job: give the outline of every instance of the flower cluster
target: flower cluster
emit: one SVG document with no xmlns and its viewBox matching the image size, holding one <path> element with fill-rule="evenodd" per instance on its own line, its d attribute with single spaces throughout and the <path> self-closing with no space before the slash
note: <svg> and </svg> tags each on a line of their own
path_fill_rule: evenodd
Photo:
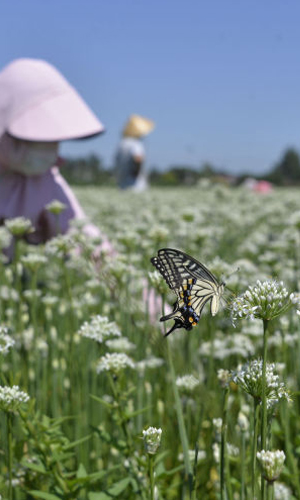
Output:
<svg viewBox="0 0 300 500">
<path fill-rule="evenodd" d="M 165 361 L 161 358 L 157 358 L 157 357 L 152 356 L 150 357 L 145 359 L 137 362 L 136 365 L 137 368 L 140 373 L 143 374 L 147 368 L 152 369 L 157 369 L 164 365 Z"/>
<path fill-rule="evenodd" d="M 276 480 L 279 476 L 282 470 L 285 459 L 285 454 L 282 450 L 270 451 L 261 450 L 260 452 L 257 452 L 257 457 L 260 463 L 262 469 L 263 475 L 267 481 L 272 482 Z"/>
<path fill-rule="evenodd" d="M 162 430 L 161 428 L 149 427 L 148 429 L 144 430 L 143 431 L 143 437 L 144 441 L 145 449 L 148 454 L 152 455 L 156 453 L 160 445 L 161 440 Z"/>
<path fill-rule="evenodd" d="M 9 411 L 12 412 L 18 410 L 22 404 L 28 402 L 29 398 L 28 394 L 22 391 L 20 391 L 18 386 L 9 387 L 7 386 L 0 386 L 0 409 L 7 412 Z"/>
<path fill-rule="evenodd" d="M 246 432 L 249 428 L 249 421 L 246 415 L 241 411 L 238 414 L 237 424 L 239 428 L 242 432 Z"/>
<path fill-rule="evenodd" d="M 196 453 L 197 453 L 197 462 L 199 462 L 204 460 L 207 458 L 207 454 L 205 450 L 193 450 L 189 449 L 188 451 L 189 459 L 192 465 L 194 465 Z M 184 455 L 183 453 L 179 453 L 178 458 L 179 461 L 183 462 L 184 460 Z"/>
<path fill-rule="evenodd" d="M 226 444 L 226 449 L 227 453 L 230 458 L 233 458 L 238 456 L 240 452 L 239 448 L 228 442 Z M 216 463 L 220 463 L 220 452 L 221 452 L 219 443 L 215 442 L 212 447 L 213 455 L 214 459 Z"/>
<path fill-rule="evenodd" d="M 84 322 L 79 331 L 79 335 L 92 339 L 98 342 L 98 343 L 102 343 L 106 340 L 111 337 L 120 337 L 121 335 L 119 328 L 115 322 L 110 322 L 108 318 L 104 316 L 97 315 L 92 317 L 89 322 Z"/>
<path fill-rule="evenodd" d="M 45 209 L 47 210 L 51 213 L 55 215 L 58 215 L 67 208 L 66 204 L 63 203 L 58 200 L 52 200 L 51 202 L 46 205 L 45 204 Z"/>
<path fill-rule="evenodd" d="M 252 341 L 246 336 L 242 334 L 237 334 L 234 336 L 222 336 L 222 337 L 218 334 L 215 339 L 208 341 L 202 343 L 199 349 L 200 355 L 208 357 L 212 356 L 216 359 L 223 360 L 231 356 L 239 356 L 244 358 L 248 358 L 249 356 L 253 356 L 255 352 L 255 347 Z"/>
<path fill-rule="evenodd" d="M 34 229 L 30 220 L 22 216 L 21 217 L 17 217 L 12 219 L 6 219 L 5 221 L 5 225 L 8 230 L 13 236 L 17 237 L 21 237 L 34 231 Z"/>
<path fill-rule="evenodd" d="M 34 272 L 43 264 L 47 263 L 47 258 L 43 255 L 36 253 L 30 253 L 30 254 L 23 256 L 22 255 L 21 261 L 24 266 L 28 268 L 33 272 Z"/>
<path fill-rule="evenodd" d="M 217 377 L 219 381 L 222 388 L 224 388 L 228 387 L 229 384 L 231 379 L 231 375 L 229 370 L 223 369 L 219 369 L 217 373 Z"/>
<path fill-rule="evenodd" d="M 300 315 L 300 293 L 298 292 L 293 292 L 295 293 L 291 293 L 289 298 L 290 298 L 291 303 L 296 306 L 297 310 L 297 314 Z"/>
<path fill-rule="evenodd" d="M 274 492 L 275 500 L 289 500 L 292 498 L 292 494 L 291 489 L 284 484 L 277 481 L 276 480 L 274 487 Z"/>
<path fill-rule="evenodd" d="M 97 365 L 96 370 L 98 374 L 105 371 L 109 371 L 114 375 L 118 375 L 122 371 L 127 368 L 135 369 L 135 364 L 131 358 L 124 353 L 107 353 L 106 355 L 101 357 Z"/>
<path fill-rule="evenodd" d="M 200 383 L 200 381 L 195 377 L 191 374 L 190 375 L 186 375 L 179 377 L 177 377 L 176 382 L 176 384 L 178 388 L 188 392 L 192 392 Z"/>
<path fill-rule="evenodd" d="M 75 244 L 73 239 L 70 234 L 66 234 L 62 235 L 59 235 L 53 238 L 46 243 L 45 250 L 47 254 L 51 256 L 55 256 L 59 258 L 63 258 L 73 249 Z"/>
<path fill-rule="evenodd" d="M 0 354 L 4 354 L 5 355 L 9 352 L 10 348 L 14 346 L 15 344 L 15 342 L 8 333 L 8 331 L 5 327 L 1 327 L 0 325 Z"/>
<path fill-rule="evenodd" d="M 109 349 L 120 352 L 129 352 L 136 349 L 136 345 L 133 343 L 129 341 L 127 337 L 118 337 L 120 338 L 116 338 L 109 340 L 106 341 L 106 345 Z"/>
<path fill-rule="evenodd" d="M 262 397 L 262 367 L 263 363 L 262 360 L 254 360 L 244 365 L 232 375 L 232 380 L 247 393 L 257 400 L 261 401 Z M 284 399 L 288 401 L 291 401 L 289 394 L 285 387 L 284 383 L 279 382 L 279 377 L 275 372 L 277 366 L 273 363 L 267 363 L 266 368 L 266 388 L 267 406 L 270 410 L 279 400 Z"/>
<path fill-rule="evenodd" d="M 262 282 L 258 280 L 255 286 L 250 286 L 243 295 L 236 298 L 231 304 L 231 315 L 233 324 L 240 318 L 252 319 L 257 318 L 267 320 L 274 318 L 287 310 L 291 305 L 289 294 L 286 288 L 284 287 L 283 282 L 269 281 Z"/>
<path fill-rule="evenodd" d="M 10 245 L 12 238 L 11 234 L 10 233 L 7 229 L 6 227 L 0 227 L 0 249 L 4 249 L 8 247 Z"/>
</svg>

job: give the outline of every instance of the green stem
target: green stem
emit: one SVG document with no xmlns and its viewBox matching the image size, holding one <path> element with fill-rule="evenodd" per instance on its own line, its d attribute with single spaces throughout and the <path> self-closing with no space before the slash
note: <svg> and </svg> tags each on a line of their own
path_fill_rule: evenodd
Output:
<svg viewBox="0 0 300 500">
<path fill-rule="evenodd" d="M 172 357 L 172 353 L 169 339 L 167 341 L 167 349 L 168 361 L 170 369 L 172 387 L 175 401 L 175 406 L 176 410 L 179 429 L 179 433 L 181 441 L 183 451 L 185 470 L 188 480 L 190 498 L 191 500 L 196 499 L 196 493 L 194 489 L 194 477 L 193 470 L 189 456 L 189 448 L 187 434 L 183 416 L 182 405 L 178 390 L 176 383 L 176 376 Z M 162 307 L 162 311 L 164 317 L 165 314 L 165 301 L 163 296 Z M 166 325 L 167 324 L 163 323 L 164 333 L 166 336 Z"/>
<path fill-rule="evenodd" d="M 184 459 L 185 470 L 188 477 L 189 490 L 190 494 L 190 498 L 192 498 L 193 486 L 194 480 L 193 475 L 193 471 L 189 456 L 189 451 L 188 440 L 184 421 L 181 401 L 176 383 L 176 378 L 171 349 L 169 340 L 167 342 L 167 346 L 168 360 L 170 369 L 171 377 L 172 388 L 174 393 L 175 405 L 177 416 L 180 437 L 183 451 Z"/>
<path fill-rule="evenodd" d="M 225 477 L 225 462 L 226 448 L 227 426 L 227 418 L 228 404 L 229 388 L 226 388 L 224 393 L 223 406 L 222 426 L 221 433 L 221 446 L 220 455 L 221 453 L 220 462 L 220 484 L 221 496 L 221 500 L 225 500 L 226 496 Z"/>
<path fill-rule="evenodd" d="M 262 377 L 262 414 L 261 437 L 261 449 L 267 450 L 267 396 L 266 377 L 267 355 L 267 351 L 268 329 L 269 321 L 265 319 L 263 321 L 263 354 Z M 266 496 L 266 483 L 262 475 L 261 480 L 261 494 L 262 500 L 265 500 Z"/>
<path fill-rule="evenodd" d="M 267 500 L 273 500 L 274 496 L 274 483 L 272 482 L 267 482 Z"/>
<path fill-rule="evenodd" d="M 115 382 L 112 376 L 108 373 L 108 377 L 113 395 L 114 399 L 117 404 L 117 408 L 119 415 L 121 425 L 124 435 L 125 436 L 128 448 L 129 448 L 128 453 L 129 455 L 132 445 L 132 440 L 126 424 L 126 420 L 122 407 L 120 403 L 120 395 Z"/>
<path fill-rule="evenodd" d="M 245 433 L 246 432 L 242 431 L 241 442 L 242 440 L 241 447 L 241 496 L 241 500 L 245 500 L 245 471 L 246 451 L 246 444 Z"/>
<path fill-rule="evenodd" d="M 12 445 L 12 414 L 9 410 L 7 413 L 7 428 L 8 450 L 8 473 L 9 477 L 8 494 L 8 499 L 11 500 L 13 499 L 12 477 L 13 452 Z"/>
<path fill-rule="evenodd" d="M 284 437 L 286 458 L 288 467 L 292 472 L 292 475 L 295 489 L 297 490 L 297 497 L 300 498 L 300 488 L 299 473 L 298 469 L 297 460 L 294 455 L 293 446 L 292 444 L 293 442 L 290 435 L 290 431 L 289 412 L 287 407 L 288 403 L 285 401 L 281 407 L 281 418 L 282 424 L 284 431 Z"/>
<path fill-rule="evenodd" d="M 18 269 L 18 265 L 20 261 L 20 239 L 16 237 L 15 240 L 15 247 L 14 251 L 13 264 L 15 283 L 15 288 L 17 291 L 19 295 L 19 299 L 17 303 L 16 320 L 16 327 L 17 331 L 22 331 L 22 317 L 23 317 L 21 313 L 22 295 L 22 280 L 20 275 L 19 274 Z"/>
<path fill-rule="evenodd" d="M 257 453 L 258 433 L 259 425 L 259 421 L 260 407 L 259 400 L 255 399 L 254 400 L 254 432 L 252 446 L 252 498 L 255 498 L 256 474 L 256 465 L 257 459 L 256 457 Z"/>
<path fill-rule="evenodd" d="M 56 232 L 56 236 L 60 235 L 62 231 L 61 232 L 60 219 L 60 214 L 55 214 L 55 220 Z"/>
<path fill-rule="evenodd" d="M 31 284 L 31 288 L 32 294 L 30 307 L 31 309 L 31 313 L 32 319 L 35 335 L 37 335 L 37 325 L 36 306 L 36 300 L 37 280 L 37 271 L 32 271 Z"/>
<path fill-rule="evenodd" d="M 107 373 L 108 377 L 115 403 L 117 404 L 117 409 L 119 416 L 121 425 L 124 435 L 126 439 L 127 446 L 127 450 L 125 452 L 127 458 L 128 458 L 132 475 L 135 477 L 136 481 L 140 488 L 138 493 L 140 494 L 142 499 L 145 499 L 144 488 L 141 482 L 140 476 L 139 472 L 131 460 L 132 450 L 133 450 L 132 439 L 131 435 L 128 429 L 127 423 L 127 419 L 123 411 L 121 403 L 121 398 L 120 393 L 114 380 L 110 373 Z"/>
<path fill-rule="evenodd" d="M 154 459 L 153 455 L 149 454 L 148 455 L 149 472 L 150 484 L 150 500 L 154 500 L 154 490 L 155 486 L 154 481 Z"/>
<path fill-rule="evenodd" d="M 233 500 L 233 495 L 231 483 L 231 475 L 230 470 L 229 459 L 227 455 L 225 457 L 226 481 L 227 493 L 227 495 L 226 499 L 231 500 Z"/>
</svg>

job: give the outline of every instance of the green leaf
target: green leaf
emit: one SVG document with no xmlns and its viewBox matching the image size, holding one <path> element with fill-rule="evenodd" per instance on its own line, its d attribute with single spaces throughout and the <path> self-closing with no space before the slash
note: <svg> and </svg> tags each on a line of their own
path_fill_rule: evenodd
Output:
<svg viewBox="0 0 300 500">
<path fill-rule="evenodd" d="M 85 476 L 79 476 L 75 478 L 68 481 L 68 486 L 69 484 L 72 488 L 76 485 L 83 484 L 90 484 L 103 478 L 107 476 L 113 471 L 120 469 L 121 465 L 116 465 L 115 466 L 111 466 L 108 470 L 104 470 L 89 474 Z"/>
<path fill-rule="evenodd" d="M 70 459 L 74 457 L 74 453 L 73 452 L 69 453 L 64 453 L 56 452 L 58 453 L 53 453 L 53 455 L 51 458 L 51 463 L 53 463 L 62 462 Z"/>
<path fill-rule="evenodd" d="M 39 491 L 35 490 L 30 491 L 28 492 L 33 496 L 37 498 L 40 498 L 46 500 L 61 500 L 61 497 L 59 497 L 55 495 L 44 492 Z"/>
<path fill-rule="evenodd" d="M 82 443 L 88 440 L 93 436 L 91 435 L 89 435 L 74 441 L 66 446 L 64 446 L 64 450 L 66 450 L 66 451 L 73 448 Z"/>
<path fill-rule="evenodd" d="M 78 478 L 85 478 L 87 477 L 87 473 L 85 468 L 83 464 L 80 464 L 77 471 L 76 476 Z"/>
<path fill-rule="evenodd" d="M 102 492 L 103 493 L 89 493 L 88 495 L 88 499 L 91 500 L 111 500 L 112 497 L 108 495 L 107 494 Z"/>
<path fill-rule="evenodd" d="M 128 420 L 134 417 L 147 411 L 153 407 L 153 405 L 149 405 L 149 406 L 143 408 L 130 413 L 126 413 L 126 417 Z"/>
<path fill-rule="evenodd" d="M 108 493 L 111 495 L 116 496 L 123 492 L 127 487 L 130 482 L 130 478 L 128 477 L 129 478 L 125 478 L 116 483 L 110 488 L 109 487 Z"/>
<path fill-rule="evenodd" d="M 165 451 L 164 451 L 160 453 L 158 453 L 155 457 L 155 466 L 163 460 L 163 459 L 171 453 L 169 452 L 171 451 L 167 450 Z"/>
<path fill-rule="evenodd" d="M 109 403 L 101 398 L 93 395 L 90 395 L 91 398 L 105 406 L 110 409 L 111 409 L 115 406 L 114 405 Z"/>
<path fill-rule="evenodd" d="M 25 460 L 21 460 L 23 461 L 21 462 L 23 466 L 29 469 L 42 474 L 48 474 L 48 473 L 42 464 L 40 464 L 29 462 Z"/>
<path fill-rule="evenodd" d="M 111 498 L 114 498 L 120 495 L 127 487 L 131 482 L 131 478 L 124 478 L 115 484 L 105 492 L 97 493 L 90 493 L 88 498 L 90 499 L 88 500 L 111 500 Z"/>
<path fill-rule="evenodd" d="M 161 462 L 155 467 L 155 471 L 156 477 L 158 477 L 164 474 L 165 474 L 166 470 L 164 466 L 163 462 Z"/>
<path fill-rule="evenodd" d="M 166 471 L 159 473 L 161 474 L 157 474 L 157 477 L 162 476 L 171 476 L 178 472 L 183 470 L 185 468 L 184 464 L 182 464 L 178 466 L 169 470 L 164 470 Z"/>
</svg>

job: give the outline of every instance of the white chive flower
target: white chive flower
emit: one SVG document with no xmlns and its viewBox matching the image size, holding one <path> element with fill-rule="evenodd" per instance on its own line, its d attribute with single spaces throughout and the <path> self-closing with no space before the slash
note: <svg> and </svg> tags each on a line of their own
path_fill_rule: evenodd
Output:
<svg viewBox="0 0 300 500">
<path fill-rule="evenodd" d="M 158 358 L 154 356 L 150 356 L 152 357 L 147 358 L 136 363 L 136 367 L 139 372 L 143 374 L 147 368 L 152 369 L 157 369 L 164 365 L 165 361 L 161 358 Z"/>
<path fill-rule="evenodd" d="M 161 441 L 162 430 L 161 428 L 149 427 L 148 429 L 144 430 L 143 431 L 143 437 L 144 441 L 145 449 L 148 454 L 152 455 L 156 453 L 160 445 Z"/>
<path fill-rule="evenodd" d="M 7 328 L 3 327 L 0 326 L 0 354 L 6 355 L 9 352 L 10 348 L 14 346 L 15 344 L 15 342 L 8 333 L 8 332 Z"/>
<path fill-rule="evenodd" d="M 192 392 L 200 383 L 200 382 L 194 375 L 190 374 L 179 377 L 177 377 L 176 382 L 177 387 L 182 390 L 188 392 Z"/>
<path fill-rule="evenodd" d="M 244 365 L 236 371 L 232 373 L 232 378 L 233 382 L 242 388 L 247 393 L 260 402 L 262 399 L 262 372 L 263 360 L 253 360 Z M 266 387 L 267 407 L 270 409 L 281 400 L 284 399 L 290 402 L 291 398 L 283 382 L 279 382 L 279 376 L 276 372 L 276 365 L 273 363 L 267 363 L 266 368 Z"/>
<path fill-rule="evenodd" d="M 207 457 L 206 451 L 204 450 L 197 450 L 197 463 L 206 459 Z M 188 453 L 190 461 L 192 465 L 194 464 L 196 451 L 194 450 L 188 450 Z M 184 462 L 184 454 L 179 452 L 178 459 L 180 462 Z"/>
<path fill-rule="evenodd" d="M 53 238 L 46 243 L 45 247 L 45 251 L 48 255 L 60 258 L 64 258 L 75 246 L 75 242 L 70 234 L 66 234 L 62 235 L 59 235 Z"/>
<path fill-rule="evenodd" d="M 300 314 L 300 293 L 298 292 L 293 292 L 295 293 L 291 293 L 289 297 L 292 304 L 296 306 L 297 311 L 296 311 L 299 316 Z"/>
<path fill-rule="evenodd" d="M 223 422 L 222 418 L 213 418 L 212 422 L 214 427 L 217 434 L 221 434 Z"/>
<path fill-rule="evenodd" d="M 89 322 L 84 322 L 80 329 L 78 333 L 82 336 L 97 341 L 98 343 L 102 343 L 111 337 L 121 337 L 121 333 L 119 328 L 115 322 L 110 322 L 108 318 L 104 316 L 96 315 L 97 316 L 92 316 Z"/>
<path fill-rule="evenodd" d="M 239 427 L 242 432 L 246 432 L 249 428 L 249 421 L 246 415 L 241 411 L 238 413 L 238 417 L 237 422 Z"/>
<path fill-rule="evenodd" d="M 21 237 L 34 231 L 34 228 L 30 220 L 22 216 L 21 217 L 17 217 L 10 219 L 6 219 L 4 223 L 6 227 L 11 234 L 16 237 Z"/>
<path fill-rule="evenodd" d="M 244 318 L 253 320 L 255 318 L 266 320 L 271 320 L 287 310 L 292 304 L 288 291 L 284 286 L 283 282 L 278 282 L 273 280 L 262 282 L 258 280 L 255 286 L 251 286 L 240 296 L 233 300 L 230 307 L 233 324 L 239 319 Z"/>
<path fill-rule="evenodd" d="M 217 373 L 217 377 L 219 381 L 222 388 L 224 388 L 228 387 L 229 384 L 231 379 L 231 374 L 229 370 L 223 369 L 219 369 Z"/>
<path fill-rule="evenodd" d="M 229 457 L 229 458 L 233 458 L 238 456 L 240 452 L 239 448 L 228 442 L 226 444 L 226 450 Z M 220 463 L 220 444 L 216 442 L 214 442 L 212 446 L 213 452 L 213 456 L 216 463 Z"/>
<path fill-rule="evenodd" d="M 67 208 L 66 204 L 63 203 L 58 200 L 54 199 L 56 200 L 53 200 L 49 203 L 45 205 L 45 209 L 49 211 L 49 212 L 53 214 L 58 215 L 62 212 Z"/>
<path fill-rule="evenodd" d="M 107 340 L 106 342 L 106 346 L 110 349 L 114 351 L 123 352 L 129 352 L 136 349 L 136 345 L 133 343 L 129 341 L 127 337 L 120 337 L 115 339 Z"/>
<path fill-rule="evenodd" d="M 53 307 L 58 304 L 59 300 L 60 299 L 56 296 L 50 295 L 45 295 L 41 300 L 42 302 L 45 306 L 50 308 Z"/>
<path fill-rule="evenodd" d="M 22 404 L 28 402 L 30 398 L 28 394 L 20 390 L 18 386 L 15 385 L 11 387 L 7 386 L 0 386 L 0 409 L 6 412 L 12 412 L 18 410 Z"/>
<path fill-rule="evenodd" d="M 97 365 L 96 370 L 98 374 L 106 371 L 110 372 L 114 375 L 118 375 L 122 371 L 127 368 L 135 369 L 135 364 L 133 360 L 128 356 L 124 353 L 107 353 L 101 357 Z"/>
<path fill-rule="evenodd" d="M 279 477 L 282 470 L 285 459 L 285 454 L 282 450 L 270 451 L 261 450 L 260 452 L 257 452 L 257 459 L 259 460 L 264 478 L 270 482 L 274 481 Z"/>
<path fill-rule="evenodd" d="M 274 485 L 274 494 L 275 500 L 290 500 L 292 497 L 292 493 L 290 488 L 283 483 L 276 481 Z"/>
<path fill-rule="evenodd" d="M 47 264 L 48 260 L 45 256 L 37 253 L 32 253 L 21 257 L 21 260 L 22 264 L 33 272 L 34 272 L 43 264 Z"/>
<path fill-rule="evenodd" d="M 11 234 L 6 227 L 2 226 L 1 228 L 0 226 L 0 249 L 2 250 L 10 246 L 12 240 L 12 236 Z"/>
</svg>

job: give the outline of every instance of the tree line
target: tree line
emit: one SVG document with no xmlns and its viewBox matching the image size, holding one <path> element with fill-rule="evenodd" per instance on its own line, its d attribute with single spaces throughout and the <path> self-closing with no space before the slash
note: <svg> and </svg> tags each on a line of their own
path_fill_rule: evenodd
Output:
<svg viewBox="0 0 300 500">
<path fill-rule="evenodd" d="M 235 185 L 239 185 L 248 177 L 267 180 L 274 184 L 279 186 L 300 185 L 300 154 L 295 148 L 288 148 L 282 155 L 269 172 L 259 175 L 250 173 L 244 173 L 237 176 L 233 176 L 209 163 L 205 163 L 197 169 L 188 165 L 174 165 L 163 171 L 158 168 L 152 168 L 148 174 L 149 184 L 155 186 L 193 186 L 199 182 L 202 178 L 208 178 L 213 181 L 217 181 L 229 183 Z M 71 158 L 66 158 L 63 162 L 61 169 L 62 174 L 70 184 L 77 185 L 99 185 L 112 186 L 116 184 L 114 168 L 105 168 L 104 164 L 101 158 L 94 154 L 91 154 L 85 157 Z"/>
</svg>

